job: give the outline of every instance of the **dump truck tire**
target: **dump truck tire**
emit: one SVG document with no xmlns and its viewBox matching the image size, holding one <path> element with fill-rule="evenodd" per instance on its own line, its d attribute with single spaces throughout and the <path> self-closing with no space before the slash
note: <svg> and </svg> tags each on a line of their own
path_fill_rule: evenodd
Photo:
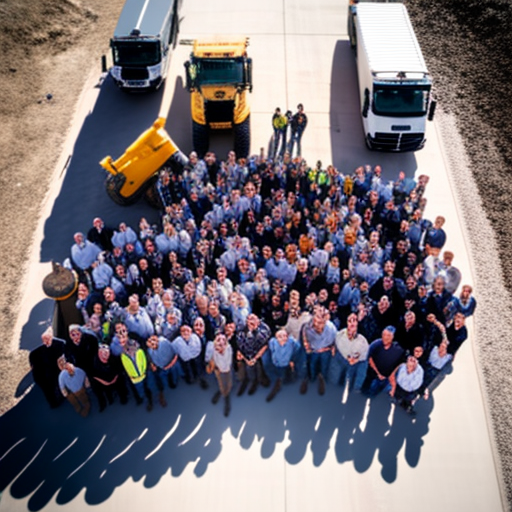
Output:
<svg viewBox="0 0 512 512">
<path fill-rule="evenodd" d="M 193 120 L 193 144 L 194 150 L 198 155 L 199 158 L 203 158 L 209 147 L 209 131 L 208 126 L 197 123 Z"/>
<path fill-rule="evenodd" d="M 234 126 L 235 139 L 234 148 L 237 158 L 247 158 L 250 148 L 250 116 L 248 116 L 245 121 L 241 123 Z"/>
<path fill-rule="evenodd" d="M 158 176 L 156 173 L 151 179 L 147 181 L 148 185 L 145 191 L 144 196 L 145 201 L 153 208 L 160 210 L 163 210 L 163 205 L 159 194 L 156 187 L 156 184 L 158 180 Z"/>
<path fill-rule="evenodd" d="M 120 190 L 124 182 L 125 181 L 116 176 L 109 174 L 105 181 L 105 189 L 109 197 L 117 204 L 123 206 L 128 206 L 133 204 L 137 202 L 140 198 L 144 190 L 139 190 L 134 194 L 128 197 L 125 197 L 120 194 Z"/>
</svg>

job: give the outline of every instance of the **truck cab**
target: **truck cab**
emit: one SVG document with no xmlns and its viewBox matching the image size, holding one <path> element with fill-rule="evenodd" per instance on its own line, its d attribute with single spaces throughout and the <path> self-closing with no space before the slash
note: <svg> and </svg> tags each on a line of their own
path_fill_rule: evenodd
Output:
<svg viewBox="0 0 512 512">
<path fill-rule="evenodd" d="M 250 106 L 248 93 L 252 91 L 252 61 L 247 55 L 248 38 L 239 37 L 231 39 L 201 39 L 193 41 L 193 49 L 189 60 L 185 62 L 186 78 L 186 86 L 191 95 L 191 112 L 193 127 L 193 145 L 196 152 L 201 156 L 209 149 L 209 130 L 234 129 L 234 148 L 238 157 L 247 157 L 250 145 Z"/>
<path fill-rule="evenodd" d="M 113 62 L 110 73 L 115 83 L 124 90 L 150 90 L 159 89 L 166 77 L 170 61 L 170 57 L 177 40 L 179 25 L 179 10 L 182 0 L 127 0 L 122 11 L 113 36 L 110 42 Z"/>
</svg>

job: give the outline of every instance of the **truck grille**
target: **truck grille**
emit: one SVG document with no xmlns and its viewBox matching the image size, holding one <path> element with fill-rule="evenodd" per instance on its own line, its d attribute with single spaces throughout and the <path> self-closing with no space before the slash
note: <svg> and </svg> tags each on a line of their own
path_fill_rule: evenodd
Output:
<svg viewBox="0 0 512 512">
<path fill-rule="evenodd" d="M 233 122 L 234 101 L 207 101 L 205 105 L 205 111 L 206 115 L 207 123 L 220 123 Z"/>
<path fill-rule="evenodd" d="M 368 139 L 369 146 L 373 149 L 384 151 L 411 151 L 421 149 L 425 142 L 425 133 L 403 133 L 399 134 L 391 133 L 383 133 L 377 132 L 373 138 L 368 134 Z"/>
<path fill-rule="evenodd" d="M 127 80 L 148 80 L 149 76 L 147 68 L 131 68 L 123 67 L 121 73 L 122 79 Z"/>
</svg>

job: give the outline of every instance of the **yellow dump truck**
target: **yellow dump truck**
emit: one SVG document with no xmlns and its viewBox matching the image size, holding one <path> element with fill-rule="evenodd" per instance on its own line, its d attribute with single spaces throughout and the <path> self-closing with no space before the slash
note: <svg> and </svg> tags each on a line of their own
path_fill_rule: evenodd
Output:
<svg viewBox="0 0 512 512">
<path fill-rule="evenodd" d="M 209 134 L 211 129 L 234 129 L 234 149 L 238 157 L 247 157 L 250 147 L 250 109 L 248 93 L 252 91 L 252 61 L 247 55 L 248 37 L 238 37 L 229 39 L 198 39 L 193 42 L 193 49 L 189 61 L 185 62 L 186 76 L 186 87 L 191 93 L 191 111 L 193 127 L 193 147 L 201 158 L 209 149 Z"/>
<path fill-rule="evenodd" d="M 166 119 L 159 117 L 152 126 L 140 135 L 135 142 L 128 147 L 123 155 L 114 161 L 112 157 L 108 156 L 101 160 L 100 164 L 108 173 L 105 183 L 106 190 L 110 198 L 115 202 L 123 206 L 132 204 L 137 201 L 152 184 L 156 181 L 158 172 L 164 165 L 173 168 L 182 167 L 188 163 L 187 157 L 183 154 L 172 140 L 164 128 Z"/>
</svg>

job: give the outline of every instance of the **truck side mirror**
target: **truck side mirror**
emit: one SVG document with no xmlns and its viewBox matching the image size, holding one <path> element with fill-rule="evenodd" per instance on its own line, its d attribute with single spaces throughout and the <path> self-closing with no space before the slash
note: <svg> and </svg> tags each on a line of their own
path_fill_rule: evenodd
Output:
<svg viewBox="0 0 512 512">
<path fill-rule="evenodd" d="M 365 118 L 368 116 L 368 112 L 370 105 L 370 93 L 368 88 L 366 88 L 364 92 L 364 102 L 362 112 L 362 117 Z"/>
<path fill-rule="evenodd" d="M 252 92 L 253 85 L 252 82 L 252 60 L 251 58 L 247 58 L 246 63 L 246 75 L 247 73 L 246 80 L 246 84 L 247 84 L 249 88 L 249 92 Z"/>
<path fill-rule="evenodd" d="M 184 64 L 186 72 L 186 88 L 188 91 L 192 91 L 194 87 L 193 86 L 193 81 L 191 77 L 190 70 L 190 62 L 188 61 L 187 60 Z"/>
<path fill-rule="evenodd" d="M 432 100 L 430 103 L 428 114 L 428 120 L 431 121 L 433 120 L 437 102 L 436 100 Z"/>
</svg>

